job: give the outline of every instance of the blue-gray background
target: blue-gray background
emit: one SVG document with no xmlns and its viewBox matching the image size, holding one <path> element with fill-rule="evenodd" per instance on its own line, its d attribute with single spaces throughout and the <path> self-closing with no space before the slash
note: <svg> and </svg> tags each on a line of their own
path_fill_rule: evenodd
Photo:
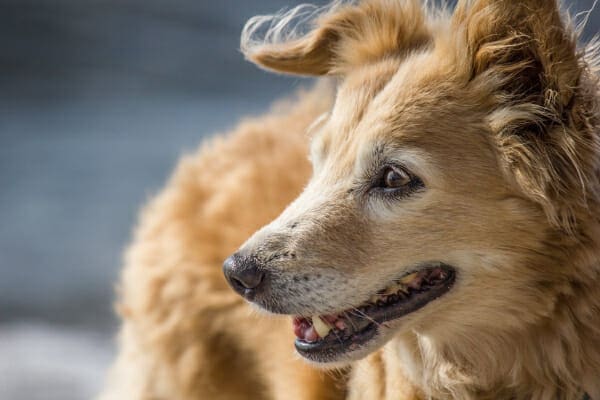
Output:
<svg viewBox="0 0 600 400">
<path fill-rule="evenodd" d="M 203 138 L 232 126 L 243 115 L 265 111 L 270 101 L 305 83 L 302 79 L 280 77 L 262 72 L 244 61 L 238 50 L 239 31 L 248 17 L 300 3 L 289 0 L 0 0 L 0 237 L 0 400 L 56 399 L 65 400 L 90 398 L 102 383 L 104 372 L 114 352 L 113 336 L 117 325 L 111 306 L 123 248 L 127 243 L 139 206 L 160 188 L 180 155 L 193 150 Z M 586 30 L 588 37 L 598 31 L 600 10 L 593 11 Z M 590 9 L 593 0 L 582 0 L 571 5 L 574 11 Z"/>
</svg>

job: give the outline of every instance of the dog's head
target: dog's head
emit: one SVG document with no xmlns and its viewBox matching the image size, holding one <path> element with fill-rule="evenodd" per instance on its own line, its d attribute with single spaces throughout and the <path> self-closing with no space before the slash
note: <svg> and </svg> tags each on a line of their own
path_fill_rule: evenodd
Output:
<svg viewBox="0 0 600 400">
<path fill-rule="evenodd" d="M 446 342 L 466 337 L 473 343 L 488 333 L 513 332 L 550 314 L 569 272 L 561 265 L 569 256 L 569 245 L 581 239 L 592 187 L 596 187 L 594 120 L 595 83 L 576 47 L 574 34 L 565 27 L 554 0 L 479 0 L 459 2 L 454 12 L 425 10 L 417 0 L 372 0 L 353 5 L 336 4 L 316 17 L 314 28 L 301 36 L 285 35 L 286 24 L 297 18 L 298 9 L 282 16 L 252 20 L 246 28 L 243 46 L 246 56 L 261 66 L 278 72 L 311 75 L 334 75 L 339 82 L 334 108 L 314 125 L 310 156 L 315 173 L 302 194 L 277 219 L 254 235 L 224 264 L 227 277 L 234 289 L 261 308 L 276 313 L 295 315 L 296 348 L 303 357 L 321 363 L 353 360 L 365 356 L 396 335 L 413 330 Z M 266 24 L 272 23 L 264 41 L 252 42 L 253 35 Z"/>
</svg>

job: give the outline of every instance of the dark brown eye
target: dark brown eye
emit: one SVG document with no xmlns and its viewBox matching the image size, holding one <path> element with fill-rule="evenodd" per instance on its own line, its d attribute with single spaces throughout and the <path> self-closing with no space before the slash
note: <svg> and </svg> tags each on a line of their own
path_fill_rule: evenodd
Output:
<svg viewBox="0 0 600 400">
<path fill-rule="evenodd" d="M 402 166 L 396 165 L 385 165 L 374 178 L 369 189 L 369 194 L 391 201 L 405 198 L 418 191 L 422 190 L 426 187 L 423 182 L 419 177 L 414 175 Z"/>
<path fill-rule="evenodd" d="M 396 189 L 401 188 L 410 184 L 411 182 L 411 176 L 405 171 L 401 169 L 397 168 L 388 167 L 384 172 L 383 176 L 382 187 L 386 189 Z"/>
</svg>

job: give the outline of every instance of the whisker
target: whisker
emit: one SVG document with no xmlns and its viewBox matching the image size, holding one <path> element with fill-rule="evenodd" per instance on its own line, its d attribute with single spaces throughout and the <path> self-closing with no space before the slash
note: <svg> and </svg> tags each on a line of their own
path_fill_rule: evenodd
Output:
<svg viewBox="0 0 600 400">
<path fill-rule="evenodd" d="M 340 344 L 343 344 L 343 341 L 341 337 L 336 333 L 334 329 L 331 330 L 331 331 L 336 337 Z"/>
<path fill-rule="evenodd" d="M 357 328 L 353 321 L 352 322 L 352 318 L 347 318 L 349 317 L 345 318 L 349 321 L 352 326 L 353 330 L 356 331 L 357 329 Z M 345 317 L 347 314 L 345 311 L 344 313 Z"/>
<path fill-rule="evenodd" d="M 376 321 L 366 314 L 355 307 L 352 307 L 351 313 L 352 311 L 356 311 L 358 314 L 359 315 L 355 314 L 355 315 L 361 317 L 370 321 L 376 325 L 379 326 L 381 326 L 381 324 Z"/>
</svg>

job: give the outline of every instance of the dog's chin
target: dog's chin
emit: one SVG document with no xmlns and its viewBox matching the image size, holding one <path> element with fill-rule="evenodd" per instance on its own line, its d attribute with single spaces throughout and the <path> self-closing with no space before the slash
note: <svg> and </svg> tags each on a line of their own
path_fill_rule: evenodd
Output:
<svg viewBox="0 0 600 400">
<path fill-rule="evenodd" d="M 436 262 L 423 265 L 413 272 L 404 275 L 373 295 L 365 302 L 355 307 L 332 314 L 307 316 L 295 316 L 293 322 L 294 331 L 296 335 L 295 346 L 297 353 L 310 362 L 325 367 L 339 366 L 365 357 L 385 344 L 404 324 L 404 319 L 450 291 L 455 281 L 456 273 L 454 268 L 446 264 Z"/>
<path fill-rule="evenodd" d="M 395 336 L 403 324 L 393 320 L 392 324 L 386 323 L 381 325 L 377 330 L 372 337 L 359 345 L 355 345 L 351 343 L 343 349 L 329 350 L 321 351 L 320 354 L 314 351 L 309 352 L 305 352 L 298 348 L 299 344 L 298 340 L 295 341 L 296 352 L 307 362 L 317 368 L 325 370 L 342 368 L 346 367 L 353 362 L 363 359 L 376 351 L 382 347 L 391 339 Z"/>
</svg>

